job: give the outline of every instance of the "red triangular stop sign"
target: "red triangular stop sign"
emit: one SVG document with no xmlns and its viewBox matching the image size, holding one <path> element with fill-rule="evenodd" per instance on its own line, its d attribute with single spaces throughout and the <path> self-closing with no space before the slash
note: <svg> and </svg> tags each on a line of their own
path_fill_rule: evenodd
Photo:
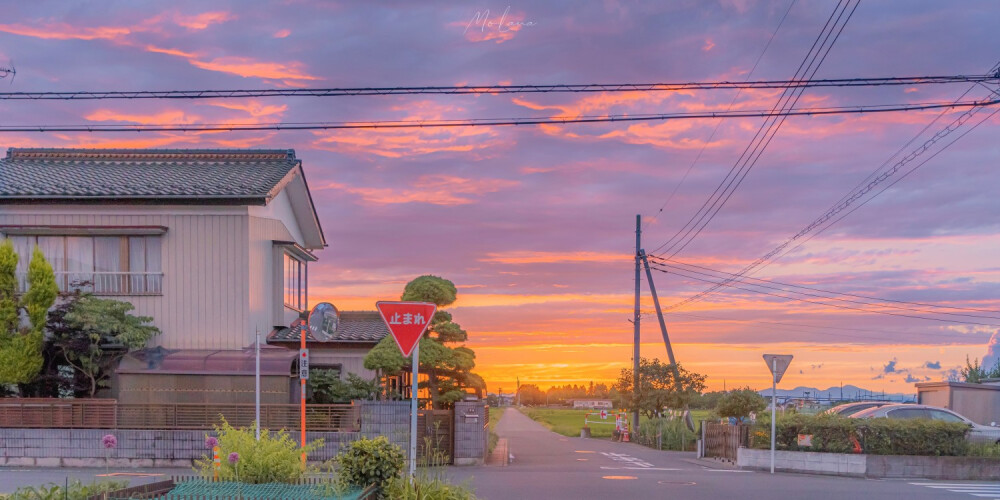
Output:
<svg viewBox="0 0 1000 500">
<path fill-rule="evenodd" d="M 436 311 L 436 304 L 424 302 L 394 302 L 378 301 L 376 305 L 382 318 L 392 334 L 404 357 L 409 357 L 428 325 Z"/>
</svg>

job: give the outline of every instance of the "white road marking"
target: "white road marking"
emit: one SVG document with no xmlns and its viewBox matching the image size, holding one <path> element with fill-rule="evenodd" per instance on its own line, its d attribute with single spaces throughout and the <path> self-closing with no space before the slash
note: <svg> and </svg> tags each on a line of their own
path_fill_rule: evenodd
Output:
<svg viewBox="0 0 1000 500">
<path fill-rule="evenodd" d="M 643 468 L 652 468 L 654 465 L 626 454 L 616 453 L 601 452 L 601 454 L 615 461 L 638 467 Z"/>
<path fill-rule="evenodd" d="M 921 486 L 937 490 L 944 490 L 956 493 L 965 493 L 971 496 L 978 497 L 1000 499 L 1000 483 L 995 482 L 989 483 L 938 483 L 916 482 L 910 482 L 909 484 L 917 486 Z"/>
<path fill-rule="evenodd" d="M 680 471 L 685 469 L 669 468 L 643 467 L 614 467 L 602 466 L 601 469 L 608 470 L 637 470 L 660 471 Z"/>
</svg>

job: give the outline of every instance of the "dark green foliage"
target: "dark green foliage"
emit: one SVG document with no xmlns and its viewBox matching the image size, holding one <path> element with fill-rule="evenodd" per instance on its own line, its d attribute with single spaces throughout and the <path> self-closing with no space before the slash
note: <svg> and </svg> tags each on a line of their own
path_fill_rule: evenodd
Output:
<svg viewBox="0 0 1000 500">
<path fill-rule="evenodd" d="M 374 484 L 378 492 L 377 497 L 381 499 L 387 498 L 385 489 L 392 479 L 400 477 L 404 464 L 404 454 L 399 447 L 389 442 L 385 436 L 379 436 L 373 439 L 362 438 L 351 443 L 347 449 L 336 457 L 339 479 L 349 486 L 364 488 Z"/>
<path fill-rule="evenodd" d="M 386 497 L 395 500 L 473 500 L 477 498 L 470 487 L 464 484 L 458 485 L 451 484 L 445 479 L 439 477 L 417 476 L 412 482 L 407 478 L 398 477 L 390 480 L 385 489 Z"/>
<path fill-rule="evenodd" d="M 317 369 L 310 372 L 309 385 L 312 391 L 312 397 L 309 403 L 324 404 L 348 403 L 354 400 L 373 400 L 380 391 L 380 385 L 377 379 L 367 380 L 353 373 L 348 373 L 346 381 L 340 379 L 339 370 L 329 370 Z"/>
<path fill-rule="evenodd" d="M 215 429 L 222 459 L 219 478 L 225 481 L 239 480 L 244 483 L 254 484 L 277 483 L 294 483 L 311 471 L 302 467 L 301 453 L 308 454 L 323 446 L 323 440 L 318 440 L 308 443 L 304 448 L 291 438 L 285 430 L 274 433 L 262 428 L 259 442 L 256 440 L 254 428 L 235 428 L 223 419 L 223 424 Z M 195 470 L 204 478 L 212 478 L 214 469 L 210 449 L 207 454 L 195 462 Z M 225 458 L 234 452 L 238 453 L 239 459 L 235 465 L 231 463 Z"/>
<path fill-rule="evenodd" d="M 0 328 L 0 384 L 27 384 L 34 381 L 43 367 L 43 332 L 49 308 L 54 304 L 58 290 L 52 268 L 40 250 L 36 247 L 29 262 L 27 276 L 28 289 L 17 302 L 14 296 L 17 287 L 16 266 L 19 259 L 8 240 L 0 246 Z M 29 320 L 27 326 L 21 323 L 22 310 Z"/>
<path fill-rule="evenodd" d="M 131 315 L 134 307 L 131 303 L 108 299 L 102 299 L 77 291 L 65 297 L 62 303 L 50 313 L 48 327 L 51 337 L 50 343 L 68 364 L 85 379 L 84 394 L 93 398 L 99 387 L 104 386 L 118 360 L 127 353 L 144 347 L 149 340 L 160 333 L 159 329 L 146 323 L 153 321 L 151 317 Z"/>
<path fill-rule="evenodd" d="M 739 419 L 747 417 L 752 413 L 760 413 L 767 405 L 766 399 L 756 392 L 748 387 L 731 391 L 722 395 L 716 407 L 715 413 L 721 417 L 733 417 Z"/>
<path fill-rule="evenodd" d="M 85 484 L 78 480 L 68 481 L 68 486 L 52 483 L 36 487 L 22 487 L 6 498 L 10 500 L 88 500 L 93 496 L 108 492 L 124 489 L 129 485 L 128 481 L 102 481 L 97 483 Z"/>
<path fill-rule="evenodd" d="M 715 409 L 719 402 L 726 393 L 725 391 L 714 391 L 710 392 L 706 392 L 693 397 L 689 403 L 689 408 L 694 409 L 703 409 L 710 410 Z"/>
<path fill-rule="evenodd" d="M 992 378 L 1000 378 L 1000 360 L 992 367 L 981 366 L 979 362 L 978 358 L 971 362 L 967 356 L 965 367 L 961 368 L 960 373 L 965 382 L 970 383 L 981 383 L 983 379 Z"/>
<path fill-rule="evenodd" d="M 679 386 L 671 364 L 662 363 L 659 359 L 640 358 L 640 379 L 638 399 L 638 410 L 652 420 L 665 408 L 682 408 L 704 389 L 706 376 L 688 371 L 678 364 L 677 368 L 680 375 Z M 623 368 L 614 387 L 622 394 L 623 404 L 630 408 L 634 408 L 633 372 L 632 368 Z"/>
<path fill-rule="evenodd" d="M 695 451 L 697 435 L 689 429 L 682 419 L 657 418 L 650 420 L 644 420 L 640 422 L 638 430 L 633 439 L 639 444 L 663 450 L 684 451 Z"/>
<path fill-rule="evenodd" d="M 468 389 L 473 389 L 481 398 L 486 385 L 481 377 L 471 372 L 475 365 L 475 352 L 464 346 L 451 347 L 447 344 L 466 342 L 468 335 L 453 319 L 450 313 L 439 310 L 434 315 L 423 338 L 419 340 L 420 372 L 427 375 L 427 379 L 419 384 L 421 388 L 427 389 L 435 409 L 445 408 L 465 397 Z M 403 301 L 433 302 L 440 307 L 455 303 L 457 290 L 453 283 L 440 277 L 425 275 L 414 279 L 407 284 L 401 297 Z M 364 360 L 364 366 L 381 374 L 392 375 L 411 368 L 412 359 L 402 357 L 394 340 L 387 336 L 368 353 Z"/>
<path fill-rule="evenodd" d="M 534 384 L 522 384 L 519 388 L 515 402 L 523 405 L 532 406 L 541 405 L 546 403 L 546 394 L 538 388 L 538 386 Z"/>
<path fill-rule="evenodd" d="M 776 426 L 776 448 L 780 450 L 840 453 L 855 453 L 855 443 L 861 447 L 863 453 L 878 455 L 905 455 L 960 456 L 968 454 L 968 444 L 965 438 L 968 428 L 965 424 L 944 422 L 927 419 L 911 419 L 903 420 L 882 418 L 858 419 L 826 414 L 816 415 L 793 414 L 779 417 Z M 770 447 L 770 420 L 764 417 L 754 428 L 751 437 L 751 445 L 755 448 L 766 449 Z M 812 435 L 812 447 L 799 447 L 796 440 L 799 434 Z"/>
</svg>

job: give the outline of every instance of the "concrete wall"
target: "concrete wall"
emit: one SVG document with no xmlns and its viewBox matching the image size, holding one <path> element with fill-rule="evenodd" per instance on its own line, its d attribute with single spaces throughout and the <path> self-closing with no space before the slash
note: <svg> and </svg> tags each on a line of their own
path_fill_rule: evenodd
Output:
<svg viewBox="0 0 1000 500">
<path fill-rule="evenodd" d="M 83 429 L 24 429 L 0 428 L 0 466 L 77 467 L 102 467 L 109 464 L 118 467 L 190 467 L 195 461 L 211 453 L 205 446 L 205 437 L 216 434 L 212 431 Z M 409 433 L 409 401 L 393 402 L 361 402 L 361 432 L 307 432 L 307 443 L 322 439 L 325 445 L 308 457 L 313 461 L 325 461 L 335 457 L 344 446 L 362 437 L 371 438 L 383 435 L 404 450 L 404 455 L 408 455 Z M 107 451 L 102 444 L 102 437 L 111 433 L 117 438 L 117 448 Z M 288 434 L 295 442 L 299 442 L 299 432 L 293 431 Z"/>
<path fill-rule="evenodd" d="M 995 459 L 960 457 L 904 456 L 848 454 L 782 451 L 775 451 L 775 470 L 779 471 L 876 478 L 916 478 L 950 480 L 1000 480 L 1000 463 Z M 740 448 L 737 455 L 737 465 L 743 469 L 770 470 L 770 450 L 763 450 Z"/>
</svg>

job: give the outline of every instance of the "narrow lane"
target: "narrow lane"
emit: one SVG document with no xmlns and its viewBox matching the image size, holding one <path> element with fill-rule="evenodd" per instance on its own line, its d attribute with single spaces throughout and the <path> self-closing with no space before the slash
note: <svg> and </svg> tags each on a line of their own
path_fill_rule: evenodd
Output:
<svg viewBox="0 0 1000 500">
<path fill-rule="evenodd" d="M 508 408 L 497 426 L 497 433 L 508 440 L 514 460 L 508 467 L 453 468 L 450 474 L 454 479 L 469 481 L 481 498 L 488 500 L 521 499 L 532 500 L 633 498 L 662 498 L 703 500 L 792 499 L 815 500 L 860 498 L 893 500 L 970 499 L 969 494 L 956 489 L 927 487 L 932 481 L 869 480 L 854 478 L 797 474 L 772 474 L 719 467 L 695 459 L 694 453 L 658 451 L 631 443 L 618 443 L 607 440 L 571 438 L 555 434 L 513 408 Z"/>
</svg>

